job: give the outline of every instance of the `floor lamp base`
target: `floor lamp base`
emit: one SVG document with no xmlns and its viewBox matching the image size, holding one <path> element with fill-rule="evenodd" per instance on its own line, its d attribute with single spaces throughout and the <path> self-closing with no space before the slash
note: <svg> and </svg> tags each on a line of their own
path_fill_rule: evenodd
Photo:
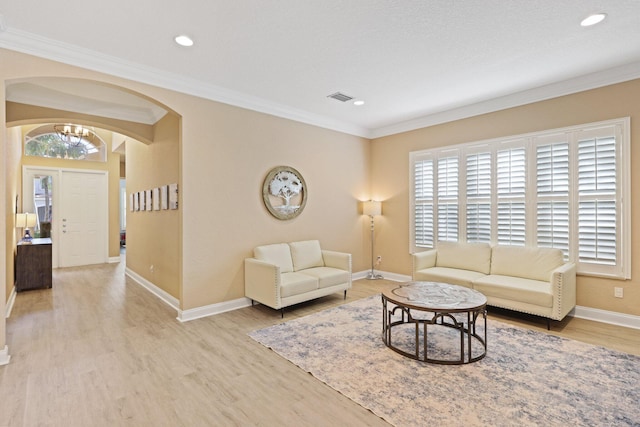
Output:
<svg viewBox="0 0 640 427">
<path fill-rule="evenodd" d="M 371 271 L 367 274 L 366 279 L 371 280 L 375 280 L 384 279 L 384 278 L 381 274 L 377 274 L 373 271 Z"/>
</svg>

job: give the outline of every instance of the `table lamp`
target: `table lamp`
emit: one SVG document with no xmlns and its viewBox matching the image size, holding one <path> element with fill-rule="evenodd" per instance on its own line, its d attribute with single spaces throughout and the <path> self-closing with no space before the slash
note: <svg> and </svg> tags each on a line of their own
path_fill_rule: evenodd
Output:
<svg viewBox="0 0 640 427">
<path fill-rule="evenodd" d="M 35 213 L 16 213 L 16 228 L 25 228 L 24 235 L 21 241 L 24 242 L 31 242 L 32 238 L 29 228 L 35 226 L 37 222 L 37 218 Z"/>
</svg>

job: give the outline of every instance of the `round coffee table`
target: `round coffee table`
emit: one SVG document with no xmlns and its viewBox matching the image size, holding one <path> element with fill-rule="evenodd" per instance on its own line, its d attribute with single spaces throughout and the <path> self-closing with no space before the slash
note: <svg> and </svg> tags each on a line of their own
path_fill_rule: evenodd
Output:
<svg viewBox="0 0 640 427">
<path fill-rule="evenodd" d="M 426 362 L 442 364 L 463 364 L 475 362 L 485 357 L 487 347 L 486 308 L 487 298 L 478 291 L 460 286 L 436 282 L 407 282 L 394 289 L 382 291 L 383 319 L 383 340 L 386 346 L 407 357 Z M 460 350 L 459 357 L 442 359 L 430 357 L 428 350 L 429 330 L 435 327 L 444 327 L 458 330 L 460 339 Z M 415 324 L 415 352 L 410 352 L 398 347 L 394 344 L 392 331 L 408 324 Z M 484 319 L 483 336 L 479 335 L 475 329 L 479 315 Z M 480 345 L 479 354 L 473 355 L 472 346 L 474 342 Z"/>
</svg>

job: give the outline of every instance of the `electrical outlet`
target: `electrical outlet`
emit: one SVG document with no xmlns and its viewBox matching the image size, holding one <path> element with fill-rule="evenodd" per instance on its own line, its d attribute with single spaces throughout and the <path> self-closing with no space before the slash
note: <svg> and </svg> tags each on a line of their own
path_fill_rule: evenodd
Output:
<svg viewBox="0 0 640 427">
<path fill-rule="evenodd" d="M 623 298 L 623 288 L 621 287 L 614 287 L 614 297 L 619 298 Z"/>
<path fill-rule="evenodd" d="M 380 264 L 382 261 L 382 256 L 378 255 L 376 261 L 377 264 Z"/>
<path fill-rule="evenodd" d="M 154 265 L 152 264 L 149 269 L 150 269 L 150 272 L 154 272 Z"/>
</svg>

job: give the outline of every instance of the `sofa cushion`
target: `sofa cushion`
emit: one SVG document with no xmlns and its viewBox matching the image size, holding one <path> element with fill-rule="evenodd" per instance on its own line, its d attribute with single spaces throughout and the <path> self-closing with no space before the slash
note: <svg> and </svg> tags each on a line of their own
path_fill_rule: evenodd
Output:
<svg viewBox="0 0 640 427">
<path fill-rule="evenodd" d="M 479 272 L 485 274 L 489 274 L 491 266 L 491 246 L 487 243 L 465 243 L 442 241 L 437 244 L 436 266 L 468 270 Z"/>
<path fill-rule="evenodd" d="M 483 273 L 467 270 L 444 267 L 433 267 L 431 268 L 423 269 L 415 272 L 413 279 L 417 281 L 427 281 L 440 282 L 463 286 L 471 289 L 473 280 L 486 276 Z"/>
<path fill-rule="evenodd" d="M 299 273 L 315 277 L 318 281 L 318 288 L 325 288 L 345 283 L 349 281 L 349 277 L 350 275 L 348 271 L 330 267 L 316 267 L 307 269 Z"/>
<path fill-rule="evenodd" d="M 491 270 L 492 275 L 510 276 L 543 281 L 550 281 L 552 271 L 564 263 L 562 251 L 558 249 L 509 246 L 495 246 L 492 251 Z"/>
<path fill-rule="evenodd" d="M 552 307 L 553 303 L 553 297 L 551 285 L 550 281 L 540 281 L 511 276 L 495 275 L 490 275 L 474 280 L 473 285 L 474 289 L 480 292 L 488 298 L 492 297 L 536 305 L 544 307 Z"/>
<path fill-rule="evenodd" d="M 318 279 L 309 275 L 295 272 L 291 272 L 287 273 L 281 274 L 281 289 L 280 293 L 282 298 L 306 293 L 318 289 Z"/>
<path fill-rule="evenodd" d="M 281 274 L 293 271 L 293 266 L 290 248 L 288 244 L 284 243 L 275 244 L 259 246 L 254 249 L 254 258 L 279 266 Z"/>
<path fill-rule="evenodd" d="M 307 241 L 302 241 L 289 243 L 293 265 L 293 270 L 298 271 L 310 268 L 324 266 L 324 263 L 322 255 L 322 251 L 318 240 L 311 240 Z"/>
</svg>

